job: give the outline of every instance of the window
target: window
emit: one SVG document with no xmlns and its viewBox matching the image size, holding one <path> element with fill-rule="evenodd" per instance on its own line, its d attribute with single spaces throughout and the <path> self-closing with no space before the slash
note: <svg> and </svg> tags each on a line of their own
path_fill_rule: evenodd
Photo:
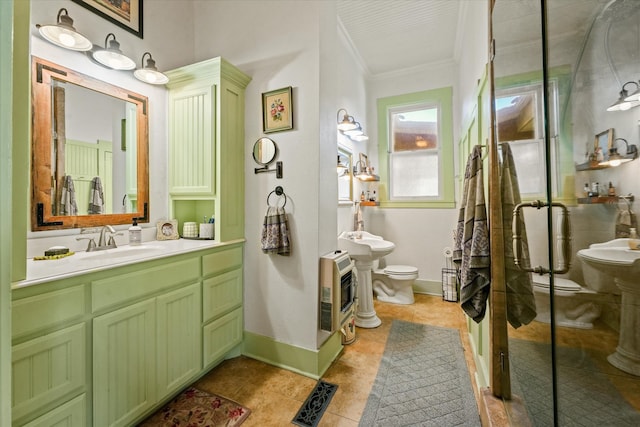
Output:
<svg viewBox="0 0 640 427">
<path fill-rule="evenodd" d="M 453 207 L 453 151 L 452 128 L 452 88 L 439 89 L 379 99 L 378 106 L 379 133 L 380 137 L 379 154 L 381 180 L 386 187 L 386 191 L 380 190 L 381 206 L 398 207 Z"/>
<path fill-rule="evenodd" d="M 498 143 L 506 142 L 510 144 L 516 166 L 521 196 L 527 199 L 543 197 L 546 191 L 546 172 L 543 120 L 543 110 L 542 83 L 534 83 L 496 91 L 496 127 Z M 557 83 L 551 80 L 549 92 L 551 147 L 552 164 L 556 165 L 558 134 L 555 124 L 557 115 Z M 554 194 L 557 194 L 558 168 L 552 171 L 552 187 Z"/>
</svg>

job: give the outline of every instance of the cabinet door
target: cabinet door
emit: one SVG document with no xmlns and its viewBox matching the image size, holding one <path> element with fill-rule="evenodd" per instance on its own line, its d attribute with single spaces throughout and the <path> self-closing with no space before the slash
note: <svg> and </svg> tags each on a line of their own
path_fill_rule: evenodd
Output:
<svg viewBox="0 0 640 427">
<path fill-rule="evenodd" d="M 201 335 L 200 331 L 201 311 L 200 285 L 197 283 L 157 297 L 157 363 L 158 399 L 160 400 L 178 390 L 196 376 L 201 371 Z"/>
<path fill-rule="evenodd" d="M 184 195 L 208 197 L 215 197 L 215 121 L 216 113 L 215 109 L 216 85 L 204 85 L 196 88 L 171 90 L 169 98 L 169 190 L 171 195 Z"/>
<path fill-rule="evenodd" d="M 45 405 L 50 404 L 76 390 L 79 392 L 84 387 L 86 367 L 85 358 L 85 324 L 83 323 L 16 345 L 12 349 L 12 385 L 13 392 L 12 418 L 16 420 L 37 411 Z"/>
<path fill-rule="evenodd" d="M 155 385 L 156 359 L 155 323 L 156 319 L 155 299 L 150 299 L 104 315 L 93 318 L 93 412 L 94 426 L 126 426 L 154 405 L 156 401 Z"/>
</svg>

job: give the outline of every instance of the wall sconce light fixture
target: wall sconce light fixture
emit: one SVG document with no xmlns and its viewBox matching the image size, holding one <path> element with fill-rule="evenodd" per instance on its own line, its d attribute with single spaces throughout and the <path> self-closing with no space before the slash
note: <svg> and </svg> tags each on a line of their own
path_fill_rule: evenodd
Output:
<svg viewBox="0 0 640 427">
<path fill-rule="evenodd" d="M 337 128 L 342 131 L 346 131 L 354 129 L 357 127 L 354 118 L 348 114 L 348 113 L 344 108 L 338 110 L 337 115 L 337 124 L 338 122 Z M 344 110 L 344 115 L 342 119 L 340 117 L 340 112 Z"/>
<path fill-rule="evenodd" d="M 134 76 L 138 79 L 146 83 L 159 85 L 167 83 L 169 79 L 166 75 L 158 71 L 156 64 L 149 52 L 145 52 L 142 57 L 141 61 L 142 65 L 142 68 L 136 69 L 134 72 Z M 145 58 L 148 55 L 146 66 L 144 62 Z"/>
<path fill-rule="evenodd" d="M 624 84 L 619 94 L 619 99 L 613 104 L 607 108 L 607 111 L 625 111 L 637 106 L 640 105 L 640 100 L 636 94 L 639 94 L 640 85 L 633 81 L 629 81 Z M 636 85 L 636 91 L 630 96 L 625 88 L 628 84 L 632 84 Z M 634 101 L 629 99 L 635 96 Z"/>
<path fill-rule="evenodd" d="M 637 88 L 633 93 L 625 98 L 625 101 L 640 101 L 640 85 L 636 84 Z"/>
<path fill-rule="evenodd" d="M 622 163 L 628 162 L 634 160 L 638 155 L 638 151 L 636 145 L 629 145 L 626 139 L 622 138 L 616 138 L 613 145 L 609 151 L 609 155 L 607 161 L 601 162 L 600 161 L 599 165 L 615 167 L 620 165 Z M 624 156 L 618 153 L 616 142 L 619 141 L 624 141 L 626 148 L 626 153 Z"/>
<path fill-rule="evenodd" d="M 339 154 L 337 157 L 337 172 L 338 176 L 343 176 L 345 173 L 346 171 L 348 174 L 348 166 L 341 162 L 341 157 Z"/>
<path fill-rule="evenodd" d="M 43 24 L 45 25 L 36 24 L 40 34 L 48 41 L 60 47 L 71 50 L 80 51 L 87 51 L 91 50 L 93 45 L 91 41 L 83 35 L 76 31 L 73 25 L 73 21 L 65 8 L 61 8 L 57 14 L 57 24 Z"/>
<path fill-rule="evenodd" d="M 109 68 L 117 70 L 132 70 L 137 66 L 133 60 L 122 53 L 119 42 L 116 39 L 114 33 L 109 33 L 105 39 L 105 45 L 104 49 L 100 49 L 93 52 L 93 58 L 101 64 Z M 113 38 L 109 40 L 111 36 Z"/>
<path fill-rule="evenodd" d="M 379 177 L 376 175 L 371 173 L 369 169 L 362 161 L 358 160 L 355 164 L 353 169 L 353 173 L 355 177 L 361 181 L 379 181 Z"/>
</svg>

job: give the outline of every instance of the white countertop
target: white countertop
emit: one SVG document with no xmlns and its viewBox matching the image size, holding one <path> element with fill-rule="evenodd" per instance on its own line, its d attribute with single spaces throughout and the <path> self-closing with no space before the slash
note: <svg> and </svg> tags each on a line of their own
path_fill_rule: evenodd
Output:
<svg viewBox="0 0 640 427">
<path fill-rule="evenodd" d="M 58 280 L 126 265 L 200 250 L 242 242 L 244 240 L 237 240 L 226 242 L 220 242 L 213 240 L 198 240 L 179 239 L 163 241 L 147 241 L 138 246 L 124 245 L 114 249 L 88 252 L 77 252 L 73 255 L 54 260 L 41 260 L 27 259 L 26 279 L 12 284 L 12 289 L 17 289 L 54 280 Z"/>
</svg>

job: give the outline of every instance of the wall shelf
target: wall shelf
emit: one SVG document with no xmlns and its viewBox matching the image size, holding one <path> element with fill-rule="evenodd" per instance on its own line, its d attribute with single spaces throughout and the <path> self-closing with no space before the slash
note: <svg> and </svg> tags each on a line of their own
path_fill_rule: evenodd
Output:
<svg viewBox="0 0 640 427">
<path fill-rule="evenodd" d="M 608 165 L 600 165 L 598 161 L 590 161 L 580 164 L 576 164 L 575 168 L 577 172 L 578 171 L 594 170 L 605 169 L 611 167 Z"/>
<path fill-rule="evenodd" d="M 360 205 L 363 206 L 379 206 L 379 202 L 375 201 L 360 201 Z"/>
<path fill-rule="evenodd" d="M 577 204 L 612 204 L 616 203 L 620 200 L 623 199 L 631 201 L 634 201 L 634 195 L 630 195 L 628 196 L 599 196 L 579 198 L 577 200 Z"/>
</svg>

